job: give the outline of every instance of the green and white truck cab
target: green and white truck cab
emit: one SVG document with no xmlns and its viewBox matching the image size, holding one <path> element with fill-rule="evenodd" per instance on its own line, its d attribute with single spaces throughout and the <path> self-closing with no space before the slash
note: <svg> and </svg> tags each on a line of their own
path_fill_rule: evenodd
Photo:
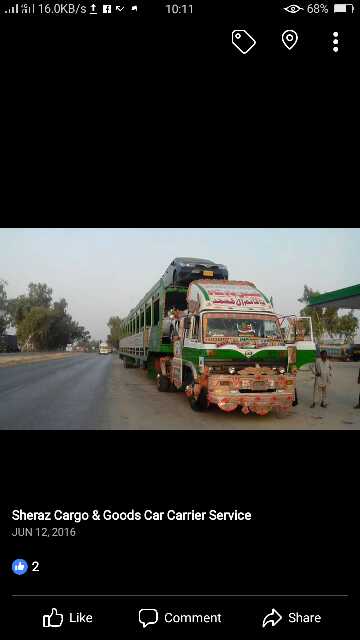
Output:
<svg viewBox="0 0 360 640">
<path fill-rule="evenodd" d="M 189 285 L 187 296 L 187 309 L 177 322 L 173 337 L 173 353 L 160 358 L 160 370 L 157 376 L 158 390 L 165 391 L 172 385 L 177 389 L 184 389 L 194 410 L 206 409 L 210 404 L 215 404 L 225 411 L 230 412 L 241 406 L 243 414 L 254 412 L 263 416 L 273 409 L 280 414 L 288 411 L 296 402 L 296 373 L 300 367 L 315 360 L 316 351 L 310 318 L 280 317 L 274 312 L 272 302 L 253 283 L 246 281 L 220 281 L 198 280 Z"/>
</svg>

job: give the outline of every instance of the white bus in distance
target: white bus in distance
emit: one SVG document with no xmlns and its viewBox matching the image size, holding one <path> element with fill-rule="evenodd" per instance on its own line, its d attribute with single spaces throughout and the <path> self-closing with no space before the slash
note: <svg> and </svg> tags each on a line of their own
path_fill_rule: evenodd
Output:
<svg viewBox="0 0 360 640">
<path fill-rule="evenodd" d="M 105 342 L 101 342 L 99 346 L 99 353 L 102 354 L 111 354 L 112 352 L 112 347 L 110 346 Z"/>
</svg>

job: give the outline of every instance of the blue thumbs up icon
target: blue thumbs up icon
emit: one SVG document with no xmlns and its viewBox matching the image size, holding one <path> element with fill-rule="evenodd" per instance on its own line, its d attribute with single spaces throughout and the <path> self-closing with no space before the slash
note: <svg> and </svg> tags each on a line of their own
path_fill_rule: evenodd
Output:
<svg viewBox="0 0 360 640">
<path fill-rule="evenodd" d="M 12 571 L 17 575 L 22 575 L 26 573 L 28 569 L 28 565 L 25 559 L 17 559 L 13 561 L 12 566 Z"/>
</svg>

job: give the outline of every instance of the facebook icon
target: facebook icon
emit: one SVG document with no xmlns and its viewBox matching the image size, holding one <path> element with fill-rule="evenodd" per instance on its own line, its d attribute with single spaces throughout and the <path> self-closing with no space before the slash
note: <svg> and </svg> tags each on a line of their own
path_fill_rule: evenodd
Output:
<svg viewBox="0 0 360 640">
<path fill-rule="evenodd" d="M 28 565 L 26 561 L 23 559 L 17 559 L 13 561 L 12 566 L 12 571 L 17 575 L 22 575 L 26 573 L 28 569 Z"/>
<path fill-rule="evenodd" d="M 108 5 L 103 5 L 103 13 L 111 13 L 112 11 L 112 5 L 110 5 L 106 4 Z"/>
</svg>

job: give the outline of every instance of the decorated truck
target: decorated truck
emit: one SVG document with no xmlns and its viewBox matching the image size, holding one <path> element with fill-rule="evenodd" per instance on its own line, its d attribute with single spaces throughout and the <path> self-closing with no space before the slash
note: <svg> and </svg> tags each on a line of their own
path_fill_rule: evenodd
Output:
<svg viewBox="0 0 360 640">
<path fill-rule="evenodd" d="M 245 415 L 251 411 L 263 416 L 274 409 L 278 415 L 285 415 L 297 401 L 296 386 L 296 375 L 299 368 L 314 361 L 316 352 L 310 317 L 279 317 L 274 311 L 272 301 L 249 281 L 207 280 L 191 281 L 186 293 L 182 290 L 162 290 L 155 287 L 140 304 L 140 320 L 136 321 L 137 309 L 133 310 L 133 317 L 125 320 L 131 334 L 120 341 L 119 355 L 128 362 L 137 360 L 145 364 L 156 378 L 159 391 L 184 390 L 193 410 L 203 410 L 213 404 L 228 412 L 240 408 Z M 154 293 L 159 305 L 154 324 L 152 306 Z M 171 307 L 168 297 L 176 293 L 177 304 Z M 170 331 L 168 328 L 170 314 Z"/>
</svg>

